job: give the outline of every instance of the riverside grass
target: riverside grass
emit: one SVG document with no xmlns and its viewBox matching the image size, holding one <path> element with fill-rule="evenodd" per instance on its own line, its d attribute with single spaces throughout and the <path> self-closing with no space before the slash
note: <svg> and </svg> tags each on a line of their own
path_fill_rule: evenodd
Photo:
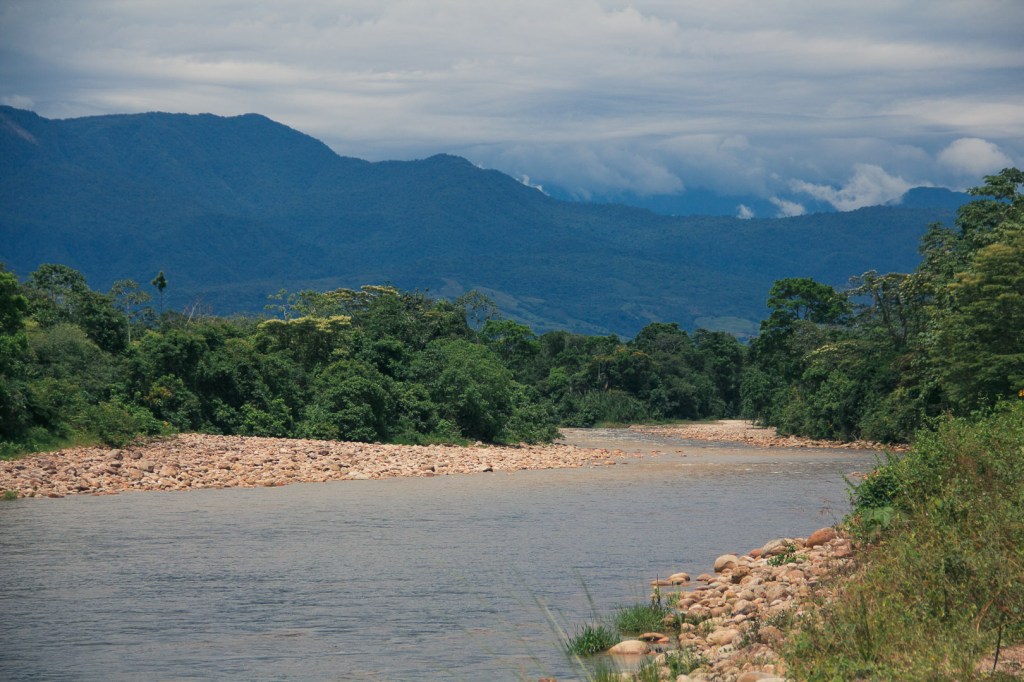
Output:
<svg viewBox="0 0 1024 682">
<path fill-rule="evenodd" d="M 647 632 L 656 631 L 665 627 L 665 620 L 667 616 L 674 616 L 675 612 L 661 604 L 660 600 L 652 603 L 641 603 L 620 607 L 616 610 L 613 618 L 616 630 L 623 635 L 637 635 Z"/>
<path fill-rule="evenodd" d="M 833 599 L 802 620 L 784 652 L 789 676 L 801 680 L 916 680 L 1019 679 L 978 667 L 983 656 L 998 658 L 999 649 L 1024 640 L 1024 401 L 1014 401 L 970 419 L 947 419 L 919 435 L 909 454 L 880 467 L 854 490 L 855 509 L 849 530 L 863 541 L 861 569 L 841 581 Z"/>
</svg>

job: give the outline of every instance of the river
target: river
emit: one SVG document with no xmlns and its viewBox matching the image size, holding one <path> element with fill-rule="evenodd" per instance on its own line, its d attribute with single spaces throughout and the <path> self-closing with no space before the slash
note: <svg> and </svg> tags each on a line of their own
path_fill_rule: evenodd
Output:
<svg viewBox="0 0 1024 682">
<path fill-rule="evenodd" d="M 569 442 L 647 453 L 643 458 L 620 458 L 619 466 L 296 485 L 274 488 L 203 490 L 19 500 L 0 504 L 0 680 L 534 680 L 543 675 L 572 680 L 581 674 L 563 655 L 554 632 L 584 623 L 592 613 L 648 598 L 647 581 L 679 571 L 704 573 L 719 554 L 752 549 L 775 537 L 802 535 L 839 520 L 847 510 L 845 474 L 873 466 L 874 453 L 852 450 L 766 449 L 708 444 L 607 429 L 568 432 Z"/>
</svg>

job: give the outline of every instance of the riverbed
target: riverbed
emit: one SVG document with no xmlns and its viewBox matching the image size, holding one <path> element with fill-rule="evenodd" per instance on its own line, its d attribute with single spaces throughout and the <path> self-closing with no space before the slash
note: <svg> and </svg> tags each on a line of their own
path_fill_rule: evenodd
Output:
<svg viewBox="0 0 1024 682">
<path fill-rule="evenodd" d="M 22 500 L 0 504 L 0 550 L 5 561 L 0 589 L 0 678 L 19 680 L 191 680 L 224 679 L 380 680 L 576 679 L 580 672 L 561 654 L 555 632 L 586 622 L 592 612 L 647 598 L 647 581 L 681 571 L 704 573 L 719 554 L 756 548 L 772 537 L 804 535 L 839 520 L 847 510 L 845 475 L 871 468 L 875 453 L 859 450 L 759 448 L 696 442 L 617 430 L 568 431 L 570 443 L 643 454 L 611 466 L 295 484 L 282 487 L 197 490 Z"/>
</svg>

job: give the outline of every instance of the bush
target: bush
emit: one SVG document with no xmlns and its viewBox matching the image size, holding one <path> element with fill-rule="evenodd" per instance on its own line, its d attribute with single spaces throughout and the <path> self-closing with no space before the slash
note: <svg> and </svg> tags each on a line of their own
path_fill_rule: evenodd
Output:
<svg viewBox="0 0 1024 682">
<path fill-rule="evenodd" d="M 853 520 L 855 530 L 889 510 L 888 528 L 880 528 L 878 544 L 865 550 L 865 568 L 844 584 L 834 600 L 802 628 L 785 655 L 792 674 L 799 679 L 975 679 L 975 666 L 983 654 L 994 654 L 1000 645 L 1024 639 L 1024 435 L 1024 403 L 1006 404 L 973 419 L 948 419 L 932 431 L 920 433 L 913 450 L 900 460 L 888 463 L 855 490 L 861 518 Z"/>
<path fill-rule="evenodd" d="M 605 651 L 617 643 L 616 633 L 610 628 L 602 624 L 587 624 L 578 629 L 575 635 L 565 642 L 566 651 L 571 655 L 588 656 Z"/>
<path fill-rule="evenodd" d="M 664 619 L 673 612 L 659 603 L 640 603 L 629 606 L 620 607 L 616 611 L 614 617 L 615 628 L 623 635 L 636 635 L 646 632 L 657 631 L 664 627 Z"/>
<path fill-rule="evenodd" d="M 111 402 L 103 402 L 97 405 L 89 407 L 87 411 L 87 421 L 83 430 L 98 437 L 101 442 L 112 447 L 123 447 L 140 435 L 156 435 L 166 431 L 166 427 L 146 409 L 142 407 Z"/>
</svg>

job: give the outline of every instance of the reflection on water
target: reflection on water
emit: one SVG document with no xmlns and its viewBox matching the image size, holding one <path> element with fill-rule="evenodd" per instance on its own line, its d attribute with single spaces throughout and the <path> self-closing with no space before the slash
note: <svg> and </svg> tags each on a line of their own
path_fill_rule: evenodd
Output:
<svg viewBox="0 0 1024 682">
<path fill-rule="evenodd" d="M 646 580 L 678 571 L 704 572 L 721 552 L 747 550 L 775 536 L 802 535 L 839 519 L 847 508 L 843 474 L 870 467 L 874 456 L 867 452 L 723 447 L 607 430 L 571 436 L 627 451 L 663 453 L 600 468 L 292 485 L 281 488 L 212 490 L 20 501 L 0 505 L 0 550 L 4 562 L 0 593 L 0 679 L 95 680 L 303 679 L 344 680 L 518 679 L 550 674 L 567 681 L 576 673 L 562 655 L 544 615 L 547 605 L 568 628 L 589 618 L 590 606 L 580 585 L 583 580 L 602 611 L 647 596 Z"/>
</svg>

